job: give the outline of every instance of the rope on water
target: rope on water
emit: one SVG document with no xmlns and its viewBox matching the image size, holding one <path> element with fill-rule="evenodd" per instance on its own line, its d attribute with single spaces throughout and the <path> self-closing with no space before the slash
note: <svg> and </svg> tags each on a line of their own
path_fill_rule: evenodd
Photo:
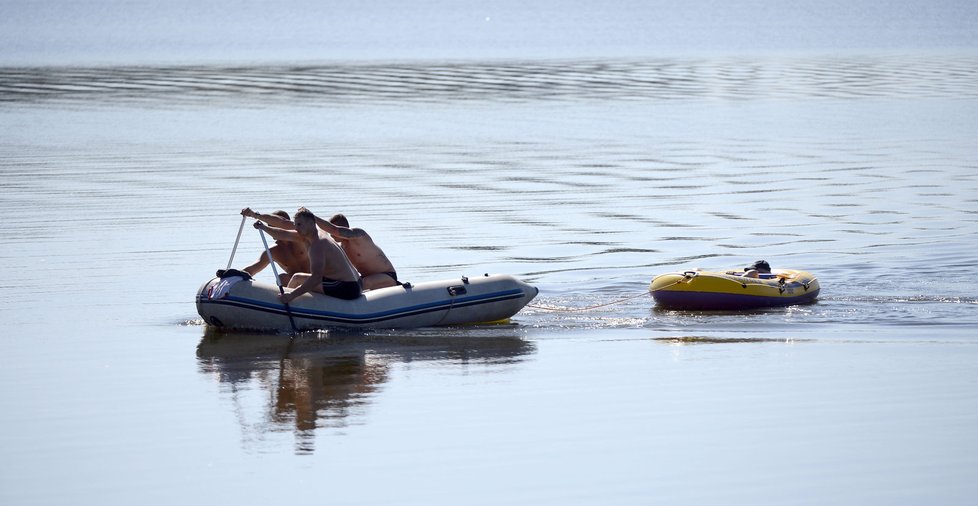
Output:
<svg viewBox="0 0 978 506">
<path fill-rule="evenodd" d="M 527 304 L 526 307 L 549 311 L 574 312 L 586 311 L 623 302 L 642 296 L 649 296 L 649 291 L 644 291 L 644 292 L 610 302 L 593 306 L 581 308 L 553 307 L 535 305 L 531 304 Z"/>
</svg>

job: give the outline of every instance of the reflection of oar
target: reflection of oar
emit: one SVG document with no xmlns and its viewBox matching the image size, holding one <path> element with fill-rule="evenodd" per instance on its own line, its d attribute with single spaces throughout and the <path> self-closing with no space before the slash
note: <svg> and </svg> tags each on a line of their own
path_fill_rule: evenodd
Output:
<svg viewBox="0 0 978 506">
<path fill-rule="evenodd" d="M 265 248 L 269 263 L 270 263 L 277 285 L 280 290 L 280 294 L 284 295 L 285 292 L 280 279 L 278 275 L 277 270 L 263 231 L 259 228 L 260 235 Z M 293 331 L 293 336 L 299 332 L 295 323 L 288 303 L 284 303 L 285 308 Z"/>
<path fill-rule="evenodd" d="M 226 269 L 227 270 L 231 269 L 231 267 L 242 233 L 243 227 L 245 223 L 246 217 L 242 214 L 242 218 L 236 238 Z"/>
</svg>

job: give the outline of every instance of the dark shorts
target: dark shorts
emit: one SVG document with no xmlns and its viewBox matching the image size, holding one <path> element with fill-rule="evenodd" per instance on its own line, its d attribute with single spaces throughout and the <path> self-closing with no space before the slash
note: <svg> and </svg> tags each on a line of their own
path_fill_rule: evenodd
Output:
<svg viewBox="0 0 978 506">
<path fill-rule="evenodd" d="M 358 298 L 361 294 L 361 286 L 359 281 L 336 281 L 325 277 L 322 282 L 323 291 L 326 295 L 346 300 L 353 300 Z"/>
<path fill-rule="evenodd" d="M 382 274 L 388 275 L 390 277 L 396 282 L 399 284 L 401 283 L 399 281 L 398 283 L 397 275 L 395 271 L 392 271 L 388 272 L 383 272 Z"/>
</svg>

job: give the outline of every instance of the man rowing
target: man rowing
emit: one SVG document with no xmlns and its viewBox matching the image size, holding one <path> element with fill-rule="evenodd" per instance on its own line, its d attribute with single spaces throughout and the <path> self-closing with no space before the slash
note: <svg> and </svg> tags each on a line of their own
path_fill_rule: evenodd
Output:
<svg viewBox="0 0 978 506">
<path fill-rule="evenodd" d="M 351 228 L 347 219 L 343 214 L 336 214 L 329 221 L 316 217 L 317 225 L 339 243 L 350 261 L 360 274 L 363 290 L 369 290 L 399 285 L 395 268 L 384 252 L 373 240 L 367 232 L 359 228 Z M 300 207 L 300 212 L 308 209 Z"/>
<path fill-rule="evenodd" d="M 309 260 L 306 243 L 276 240 L 276 244 L 269 249 L 273 261 L 281 267 L 282 271 L 279 276 L 282 285 L 287 286 L 291 278 L 295 273 L 309 271 Z M 288 230 L 294 230 L 294 225 L 288 213 L 280 210 L 270 214 L 263 214 L 246 208 L 241 211 L 241 215 L 262 221 L 276 228 Z M 264 251 L 256 262 L 242 269 L 253 277 L 269 265 L 268 256 Z"/>
<path fill-rule="evenodd" d="M 295 230 L 272 227 L 259 221 L 253 226 L 270 234 L 274 239 L 306 244 L 309 261 L 309 272 L 294 273 L 288 285 L 291 290 L 280 295 L 278 299 L 287 304 L 304 293 L 319 293 L 342 299 L 352 300 L 360 297 L 362 291 L 360 277 L 341 247 L 329 236 L 320 236 L 315 214 L 303 208 L 296 214 L 292 223 Z"/>
</svg>

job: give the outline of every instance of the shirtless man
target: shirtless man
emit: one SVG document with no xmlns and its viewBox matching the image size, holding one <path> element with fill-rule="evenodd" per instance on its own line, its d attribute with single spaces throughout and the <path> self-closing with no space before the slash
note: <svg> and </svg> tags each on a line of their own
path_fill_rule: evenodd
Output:
<svg viewBox="0 0 978 506">
<path fill-rule="evenodd" d="M 341 214 L 337 214 L 328 221 L 316 217 L 317 225 L 335 239 L 343 249 L 350 261 L 360 274 L 363 288 L 365 290 L 375 289 L 399 285 L 395 269 L 391 262 L 381 249 L 363 229 L 357 228 L 350 228 L 347 218 Z"/>
<path fill-rule="evenodd" d="M 283 286 L 287 286 L 291 278 L 295 273 L 309 271 L 309 260 L 306 243 L 276 240 L 276 244 L 269 249 L 273 260 L 281 267 L 283 272 L 279 273 L 279 277 Z M 241 215 L 257 219 L 277 228 L 294 231 L 295 227 L 286 211 L 276 211 L 271 214 L 263 214 L 246 208 L 241 211 Z M 268 256 L 264 251 L 257 261 L 242 270 L 253 276 L 269 265 Z"/>
<path fill-rule="evenodd" d="M 316 216 L 307 210 L 300 210 L 295 216 L 293 223 L 295 231 L 271 227 L 259 221 L 255 223 L 255 227 L 268 233 L 277 240 L 300 242 L 308 245 L 310 273 L 297 273 L 292 276 L 289 286 L 292 290 L 278 296 L 282 302 L 288 304 L 298 296 L 308 292 L 314 292 L 352 301 L 361 295 L 360 277 L 338 244 L 329 237 L 321 237 L 318 232 Z"/>
</svg>

